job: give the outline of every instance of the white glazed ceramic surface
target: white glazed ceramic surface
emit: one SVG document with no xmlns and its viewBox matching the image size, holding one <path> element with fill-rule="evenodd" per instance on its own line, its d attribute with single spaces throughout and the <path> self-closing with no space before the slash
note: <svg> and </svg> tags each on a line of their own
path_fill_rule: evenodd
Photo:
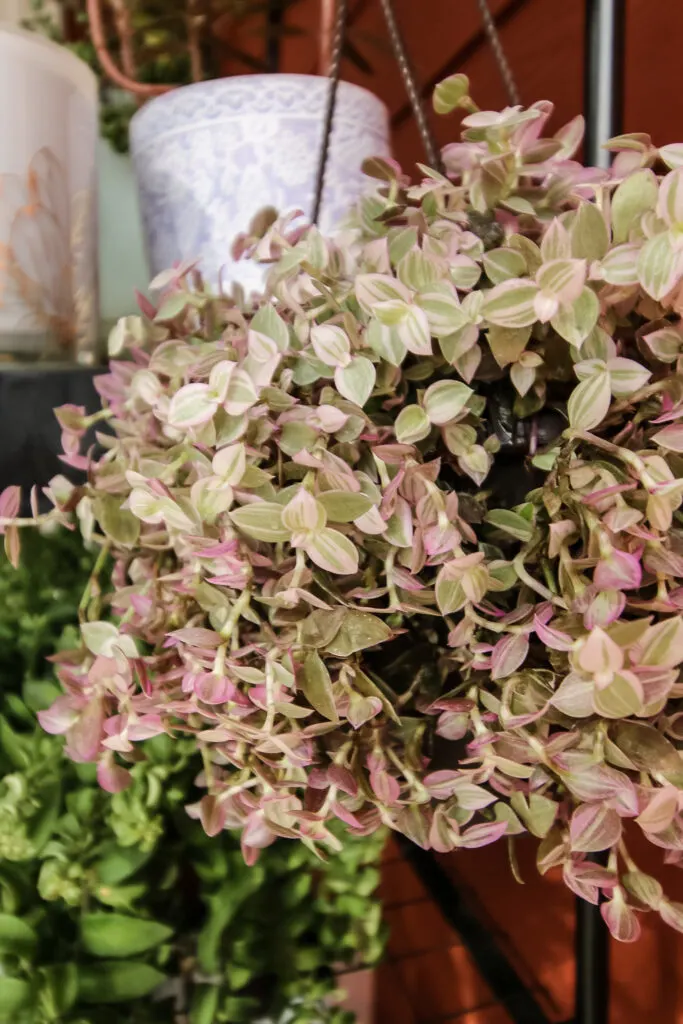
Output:
<svg viewBox="0 0 683 1024">
<path fill-rule="evenodd" d="M 152 270 L 155 274 L 180 259 L 200 259 L 203 272 L 212 284 L 237 282 L 249 290 L 261 287 L 265 269 L 247 261 L 232 262 L 229 251 L 236 235 L 246 230 L 253 216 L 265 206 L 273 206 L 282 213 L 298 208 L 311 215 L 329 81 L 321 77 L 285 74 L 241 76 L 187 86 L 151 101 L 134 117 L 131 127 L 131 147 L 140 189 L 141 207 Z M 388 112 L 382 102 L 366 90 L 348 83 L 340 83 L 320 223 L 322 231 L 331 233 L 369 184 L 359 168 L 366 157 L 390 154 Z"/>
<path fill-rule="evenodd" d="M 98 332 L 96 206 L 97 80 L 89 68 L 62 47 L 8 25 L 0 24 L 0 259 L 0 352 L 29 357 L 49 355 L 93 361 Z"/>
</svg>

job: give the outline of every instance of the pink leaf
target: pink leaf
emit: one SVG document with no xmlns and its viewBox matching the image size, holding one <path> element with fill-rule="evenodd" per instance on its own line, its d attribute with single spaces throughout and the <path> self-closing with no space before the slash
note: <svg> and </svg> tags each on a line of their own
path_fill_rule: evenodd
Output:
<svg viewBox="0 0 683 1024">
<path fill-rule="evenodd" d="M 671 825 L 678 808 L 678 790 L 671 786 L 656 790 L 649 800 L 645 808 L 636 820 L 645 833 L 660 833 L 664 831 Z"/>
<path fill-rule="evenodd" d="M 129 771 L 116 763 L 112 755 L 107 754 L 98 762 L 97 769 L 97 777 L 99 785 L 107 792 L 114 794 L 122 791 L 128 788 L 132 783 L 132 777 Z"/>
<path fill-rule="evenodd" d="M 199 806 L 199 815 L 202 826 L 208 836 L 213 837 L 219 834 L 225 826 L 226 822 L 226 812 L 225 805 L 219 802 L 215 796 L 208 794 L 201 798 Z"/>
<path fill-rule="evenodd" d="M 618 888 L 614 897 L 601 905 L 600 912 L 612 935 L 616 940 L 624 942 L 634 942 L 640 937 L 641 931 L 640 923 L 634 911 L 625 901 Z"/>
<path fill-rule="evenodd" d="M 494 680 L 505 678 L 517 670 L 525 661 L 529 647 L 528 635 L 522 634 L 511 634 L 501 639 L 494 648 L 491 659 L 491 675 Z"/>
<path fill-rule="evenodd" d="M 539 640 L 548 647 L 554 650 L 563 651 L 568 651 L 572 649 L 574 642 L 571 637 L 567 634 L 550 626 L 545 624 L 536 616 L 534 619 L 534 627 Z"/>
<path fill-rule="evenodd" d="M 620 838 L 622 829 L 621 820 L 616 812 L 600 804 L 586 804 L 579 807 L 572 816 L 570 826 L 570 835 L 572 850 L 578 852 L 597 852 L 611 848 Z"/>
<path fill-rule="evenodd" d="M 640 588 L 642 577 L 642 568 L 638 557 L 618 549 L 613 549 L 611 553 L 607 558 L 600 561 L 596 567 L 593 579 L 595 585 L 601 590 L 627 590 Z"/>
<path fill-rule="evenodd" d="M 493 843 L 506 833 L 508 824 L 505 820 L 498 822 L 488 822 L 471 826 L 461 834 L 457 844 L 461 848 L 478 848 Z"/>
</svg>

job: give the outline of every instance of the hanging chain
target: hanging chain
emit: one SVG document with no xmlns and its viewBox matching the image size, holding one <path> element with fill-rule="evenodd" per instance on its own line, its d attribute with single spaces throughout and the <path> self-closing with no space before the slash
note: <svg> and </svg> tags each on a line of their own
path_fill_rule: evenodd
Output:
<svg viewBox="0 0 683 1024">
<path fill-rule="evenodd" d="M 426 116 L 413 71 L 409 62 L 405 46 L 396 18 L 392 0 L 380 0 L 389 33 L 391 44 L 418 127 L 428 162 L 434 169 L 441 169 L 441 163 L 438 148 L 430 126 Z"/>
<path fill-rule="evenodd" d="M 521 104 L 520 94 L 510 65 L 503 47 L 501 38 L 487 0 L 476 0 L 481 13 L 485 30 L 506 89 L 510 104 L 514 106 Z"/>
<path fill-rule="evenodd" d="M 316 181 L 316 187 L 312 218 L 312 222 L 317 224 L 320 214 L 328 159 L 339 83 L 347 14 L 347 0 L 337 0 L 334 33 L 331 50 L 329 73 L 330 82 L 328 91 L 323 130 L 323 136 Z"/>
</svg>

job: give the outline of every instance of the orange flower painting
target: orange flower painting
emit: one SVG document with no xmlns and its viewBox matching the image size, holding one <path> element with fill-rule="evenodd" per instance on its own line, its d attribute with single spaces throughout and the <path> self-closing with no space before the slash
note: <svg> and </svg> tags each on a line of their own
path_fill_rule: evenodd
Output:
<svg viewBox="0 0 683 1024">
<path fill-rule="evenodd" d="M 44 147 L 34 156 L 25 177 L 15 174 L 0 174 L 0 309 L 12 312 L 11 322 L 17 331 L 45 333 L 61 354 L 73 354 L 92 342 L 95 307 L 95 260 L 91 244 L 94 226 L 94 195 L 86 190 L 70 197 L 64 168 L 49 148 Z"/>
</svg>

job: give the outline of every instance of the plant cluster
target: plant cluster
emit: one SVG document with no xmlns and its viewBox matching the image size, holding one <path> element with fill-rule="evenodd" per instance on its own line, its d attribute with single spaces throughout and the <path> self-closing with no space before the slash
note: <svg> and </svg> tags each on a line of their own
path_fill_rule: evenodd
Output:
<svg viewBox="0 0 683 1024">
<path fill-rule="evenodd" d="M 382 181 L 335 242 L 287 217 L 236 243 L 239 251 L 273 263 L 268 296 L 248 308 L 206 291 L 193 267 L 180 266 L 154 281 L 161 297 L 112 332 L 110 373 L 97 381 L 104 408 L 95 418 L 72 406 L 58 409 L 67 463 L 88 472 L 83 486 L 52 482 L 53 518 L 70 524 L 76 511 L 84 537 L 114 559 L 111 621 L 102 621 L 101 602 L 83 606 L 82 646 L 58 667 L 64 694 L 41 719 L 47 731 L 65 733 L 71 758 L 98 762 L 101 782 L 113 790 L 125 786 L 142 736 L 191 737 L 203 756 L 205 795 L 194 810 L 210 834 L 238 825 L 249 862 L 279 836 L 335 849 L 337 820 L 360 836 L 385 824 L 442 853 L 528 832 L 539 837 L 538 868 L 562 867 L 567 885 L 590 901 L 608 895 L 602 911 L 616 937 L 632 940 L 640 930 L 636 911 L 653 910 L 681 930 L 683 913 L 632 860 L 624 836 L 632 823 L 675 864 L 683 852 L 680 667 L 683 657 L 683 426 L 683 145 L 656 148 L 643 133 L 615 138 L 612 171 L 585 168 L 574 159 L 582 137 L 581 117 L 545 138 L 550 102 L 492 112 L 477 110 L 463 76 L 454 76 L 436 90 L 437 110 L 465 109 L 462 140 L 444 149 L 445 175 L 428 169 L 414 186 L 390 162 L 372 161 L 366 169 Z M 99 418 L 109 421 L 100 455 L 79 450 L 84 431 Z M 14 491 L 4 494 L 7 547 L 16 555 L 19 534 Z"/>
<path fill-rule="evenodd" d="M 113 795 L 100 789 L 93 764 L 73 764 L 64 758 L 61 739 L 43 733 L 34 718 L 58 696 L 58 686 L 36 670 L 36 657 L 56 654 L 73 642 L 71 625 L 86 578 L 79 539 L 71 535 L 44 540 L 33 536 L 19 575 L 1 566 L 3 651 L 0 727 L 0 1020 L 19 1024 L 165 1024 L 287 1020 L 294 1024 L 350 1024 L 352 1016 L 335 1008 L 332 968 L 374 962 L 384 949 L 380 904 L 373 898 L 381 836 L 346 843 L 341 853 L 322 864 L 305 848 L 279 842 L 252 870 L 244 864 L 237 839 L 226 832 L 212 840 L 184 811 L 198 768 L 194 743 L 161 736 L 143 743 L 144 757 L 132 770 L 132 786 Z M 42 582 L 46 569 L 59 581 L 60 615 L 55 617 L 54 590 Z M 15 630 L 15 656 L 10 663 L 7 626 Z"/>
</svg>

